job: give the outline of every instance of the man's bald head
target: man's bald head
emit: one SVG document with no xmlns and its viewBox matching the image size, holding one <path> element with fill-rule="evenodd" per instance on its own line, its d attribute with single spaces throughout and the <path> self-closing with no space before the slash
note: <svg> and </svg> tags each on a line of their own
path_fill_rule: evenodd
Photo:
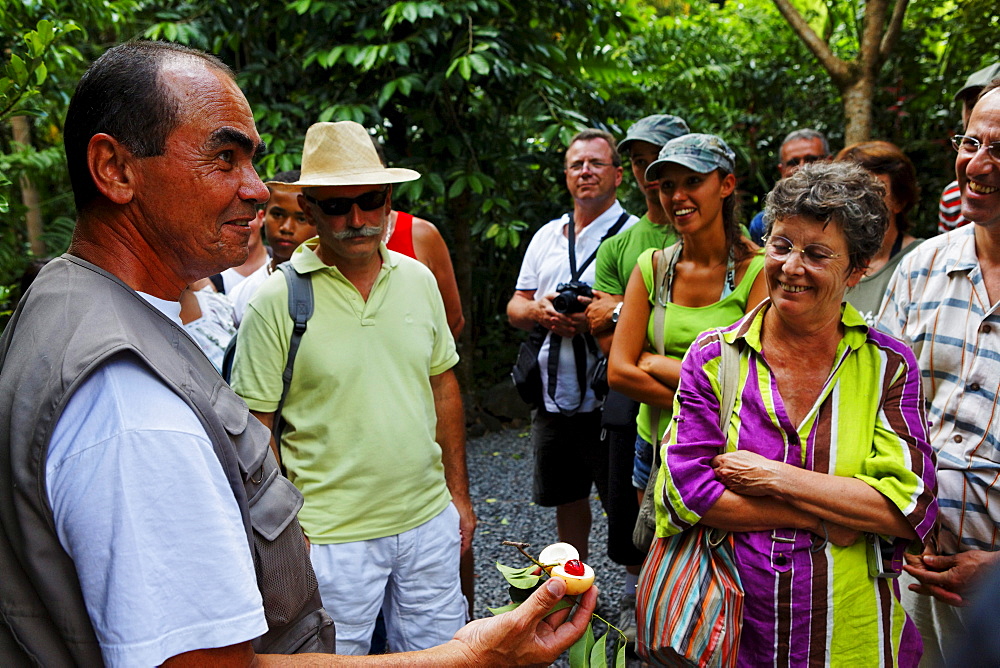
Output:
<svg viewBox="0 0 1000 668">
<path fill-rule="evenodd" d="M 86 208 L 99 196 L 87 164 L 87 148 L 93 135 L 103 133 L 115 138 L 137 157 L 150 157 L 162 154 L 167 136 L 177 127 L 180 119 L 179 103 L 160 79 L 159 75 L 165 63 L 180 59 L 194 59 L 233 78 L 230 68 L 213 56 L 181 45 L 151 41 L 132 41 L 110 49 L 94 62 L 81 79 L 72 98 L 65 123 L 64 140 L 68 166 L 77 212 Z"/>
</svg>

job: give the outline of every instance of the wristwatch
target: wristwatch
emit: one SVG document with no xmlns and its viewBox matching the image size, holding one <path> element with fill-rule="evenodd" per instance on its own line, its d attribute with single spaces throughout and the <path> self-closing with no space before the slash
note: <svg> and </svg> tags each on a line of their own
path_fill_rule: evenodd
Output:
<svg viewBox="0 0 1000 668">
<path fill-rule="evenodd" d="M 616 325 L 619 320 L 622 307 L 624 302 L 619 302 L 614 309 L 611 315 L 611 323 Z"/>
</svg>

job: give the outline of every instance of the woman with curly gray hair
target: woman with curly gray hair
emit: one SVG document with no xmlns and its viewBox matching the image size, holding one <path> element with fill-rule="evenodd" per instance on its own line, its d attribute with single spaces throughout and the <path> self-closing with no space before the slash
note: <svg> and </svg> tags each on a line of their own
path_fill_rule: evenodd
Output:
<svg viewBox="0 0 1000 668">
<path fill-rule="evenodd" d="M 778 183 L 767 199 L 765 262 L 769 299 L 732 326 L 704 332 L 691 347 L 682 364 L 680 385 L 675 396 L 673 429 L 665 450 L 657 494 L 658 536 L 671 536 L 697 525 L 725 531 L 745 594 L 737 664 L 916 666 L 920 653 L 920 637 L 900 605 L 895 581 L 906 546 L 925 539 L 937 515 L 935 472 L 926 433 L 919 368 L 908 346 L 867 326 L 855 308 L 844 302 L 845 290 L 859 281 L 869 261 L 880 247 L 888 218 L 881 184 L 858 166 L 847 163 L 813 163 Z M 738 377 L 736 401 L 727 430 L 720 429 L 719 413 L 724 379 L 718 377 L 723 346 L 736 346 L 741 361 L 724 372 Z"/>
</svg>

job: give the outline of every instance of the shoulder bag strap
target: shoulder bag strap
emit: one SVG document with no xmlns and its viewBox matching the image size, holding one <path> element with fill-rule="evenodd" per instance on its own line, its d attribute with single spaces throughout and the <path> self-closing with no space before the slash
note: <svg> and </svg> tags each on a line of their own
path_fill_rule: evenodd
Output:
<svg viewBox="0 0 1000 668">
<path fill-rule="evenodd" d="M 654 346 L 658 354 L 664 355 L 665 309 L 666 300 L 659 298 L 664 289 L 669 290 L 669 283 L 673 277 L 667 278 L 668 273 L 671 273 L 682 244 L 678 242 L 660 252 L 659 263 L 653 255 L 654 284 L 652 293 L 654 298 Z M 659 420 L 661 413 L 661 409 L 655 406 L 650 406 L 651 432 L 651 437 L 654 441 L 653 465 L 655 469 L 659 464 L 659 451 L 662 438 L 659 427 Z"/>
</svg>

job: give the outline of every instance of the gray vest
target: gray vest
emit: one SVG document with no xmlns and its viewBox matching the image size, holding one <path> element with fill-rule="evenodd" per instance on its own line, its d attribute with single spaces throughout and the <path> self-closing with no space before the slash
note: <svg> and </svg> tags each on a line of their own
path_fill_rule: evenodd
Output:
<svg viewBox="0 0 1000 668">
<path fill-rule="evenodd" d="M 0 665 L 103 665 L 101 654 L 82 596 L 75 568 L 56 536 L 46 490 L 45 464 L 52 431 L 73 392 L 93 371 L 112 358 L 128 356 L 139 361 L 191 407 L 206 430 L 240 508 L 270 631 L 252 642 L 256 651 L 269 653 L 334 652 L 333 622 L 322 608 L 316 582 L 296 514 L 303 503 L 300 493 L 281 475 L 269 446 L 270 431 L 250 415 L 246 404 L 228 387 L 194 341 L 180 328 L 114 276 L 78 258 L 66 255 L 47 264 L 21 303 L 0 339 Z M 184 480 L 177 480 L 177 493 L 184 494 Z"/>
</svg>

